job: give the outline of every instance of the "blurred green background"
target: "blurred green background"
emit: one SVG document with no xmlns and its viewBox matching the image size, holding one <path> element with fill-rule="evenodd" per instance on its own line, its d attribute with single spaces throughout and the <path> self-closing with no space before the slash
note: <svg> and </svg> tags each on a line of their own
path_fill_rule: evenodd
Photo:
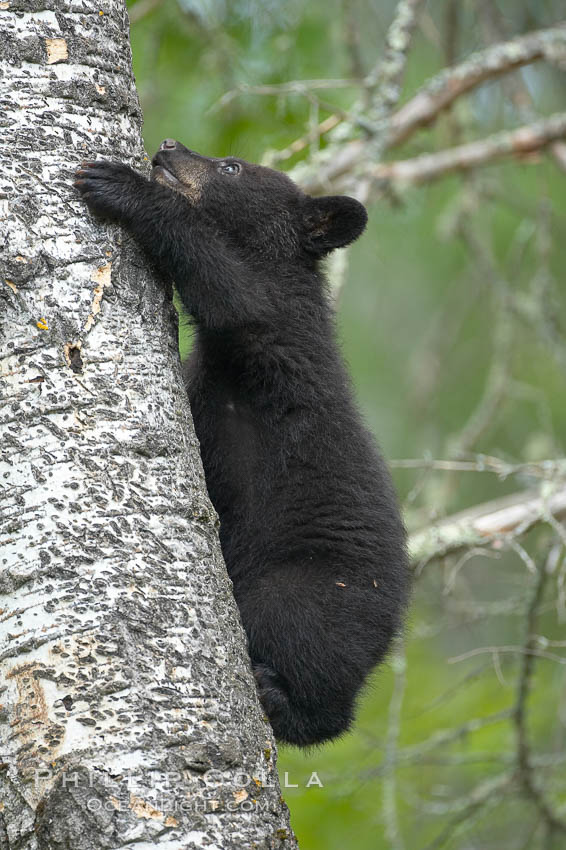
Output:
<svg viewBox="0 0 566 850">
<path fill-rule="evenodd" d="M 364 413 L 388 458 L 455 457 L 459 434 L 487 391 L 492 409 L 463 456 L 473 458 L 482 452 L 515 464 L 563 456 L 566 431 L 564 322 L 566 314 L 566 174 L 545 154 L 485 168 L 464 178 L 451 177 L 372 204 L 368 232 L 349 252 L 348 274 L 338 304 L 340 336 Z M 516 703 L 521 671 L 517 652 L 481 653 L 452 664 L 450 659 L 480 647 L 521 645 L 525 641 L 526 611 L 534 579 L 523 553 L 554 568 L 538 606 L 537 634 L 564 642 L 564 538 L 545 527 L 522 538 L 523 551 L 472 552 L 426 566 L 417 580 L 405 649 L 380 670 L 363 698 L 355 731 L 339 742 L 307 753 L 280 748 L 280 776 L 302 850 L 409 848 L 564 848 L 566 835 L 552 828 L 516 779 L 517 729 L 508 713 Z M 313 104 L 303 95 L 239 95 L 220 108 L 220 97 L 241 84 L 257 85 L 316 78 L 353 79 L 376 63 L 396 4 L 382 0 L 315 0 L 311 3 L 246 0 L 139 0 L 129 5 L 134 68 L 145 118 L 144 139 L 150 156 L 165 137 L 174 137 L 201 153 L 260 161 L 267 150 L 284 148 L 306 132 Z M 495 24 L 509 37 L 558 22 L 566 9 L 559 0 L 457 0 L 424 3 L 407 68 L 402 99 L 407 100 L 431 75 L 492 42 Z M 529 731 L 536 760 L 536 779 L 563 817 L 566 809 L 566 653 L 558 647 L 536 665 L 529 704 Z M 411 530 L 435 518 L 531 485 L 527 477 L 501 479 L 491 473 L 396 469 L 394 473 Z M 468 96 L 431 128 L 421 132 L 388 157 L 405 158 L 525 123 L 525 115 L 503 83 L 489 83 Z M 534 114 L 546 115 L 565 107 L 565 76 L 540 62 L 518 73 Z M 338 88 L 317 93 L 329 104 L 347 111 L 356 99 L 357 88 Z M 283 164 L 290 168 L 309 153 L 308 149 Z M 181 348 L 186 352 L 188 331 L 182 329 Z M 318 121 L 332 112 L 321 106 Z"/>
</svg>

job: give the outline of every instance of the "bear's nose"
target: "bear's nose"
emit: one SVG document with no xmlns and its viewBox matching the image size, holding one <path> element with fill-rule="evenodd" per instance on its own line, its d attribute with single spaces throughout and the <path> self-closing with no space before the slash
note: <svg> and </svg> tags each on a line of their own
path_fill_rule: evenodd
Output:
<svg viewBox="0 0 566 850">
<path fill-rule="evenodd" d="M 177 144 L 176 140 L 168 138 L 163 141 L 160 146 L 161 151 L 162 150 L 169 149 L 173 149 L 175 148 Z"/>
</svg>

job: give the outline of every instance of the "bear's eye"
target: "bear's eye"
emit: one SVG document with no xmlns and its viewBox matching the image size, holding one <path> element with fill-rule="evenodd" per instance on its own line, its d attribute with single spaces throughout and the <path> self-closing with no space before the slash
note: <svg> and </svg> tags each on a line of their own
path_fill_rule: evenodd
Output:
<svg viewBox="0 0 566 850">
<path fill-rule="evenodd" d="M 221 173 L 227 174 L 233 176 L 237 175 L 241 170 L 240 164 L 236 162 L 226 163 L 220 166 Z"/>
</svg>

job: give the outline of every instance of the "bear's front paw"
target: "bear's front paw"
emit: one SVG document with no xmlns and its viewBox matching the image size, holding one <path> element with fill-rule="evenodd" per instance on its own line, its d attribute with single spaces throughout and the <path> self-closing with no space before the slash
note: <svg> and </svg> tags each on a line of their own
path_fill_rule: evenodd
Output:
<svg viewBox="0 0 566 850">
<path fill-rule="evenodd" d="M 140 190 L 147 181 L 128 166 L 121 163 L 101 161 L 84 162 L 76 172 L 74 184 L 91 211 L 100 216 L 117 221 L 126 219 L 139 198 Z"/>
</svg>

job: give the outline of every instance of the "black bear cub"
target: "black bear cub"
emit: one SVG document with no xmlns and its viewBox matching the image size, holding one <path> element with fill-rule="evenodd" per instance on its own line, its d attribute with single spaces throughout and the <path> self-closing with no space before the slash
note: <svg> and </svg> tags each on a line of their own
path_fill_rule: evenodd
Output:
<svg viewBox="0 0 566 850">
<path fill-rule="evenodd" d="M 342 734 L 351 724 L 357 694 L 371 669 L 383 658 L 402 621 L 409 585 L 404 530 L 390 476 L 356 409 L 349 380 L 336 342 L 333 316 L 319 264 L 324 255 L 357 239 L 368 220 L 363 205 L 348 197 L 308 197 L 285 174 L 238 159 L 205 157 L 167 138 L 154 158 L 150 181 L 123 164 L 100 161 L 82 164 L 75 184 L 93 213 L 122 224 L 134 237 L 161 275 L 174 280 L 183 304 L 196 321 L 196 343 L 184 371 L 210 497 L 220 517 L 222 549 L 248 640 L 250 657 L 262 703 L 278 739 L 297 745 L 312 745 Z"/>
</svg>

